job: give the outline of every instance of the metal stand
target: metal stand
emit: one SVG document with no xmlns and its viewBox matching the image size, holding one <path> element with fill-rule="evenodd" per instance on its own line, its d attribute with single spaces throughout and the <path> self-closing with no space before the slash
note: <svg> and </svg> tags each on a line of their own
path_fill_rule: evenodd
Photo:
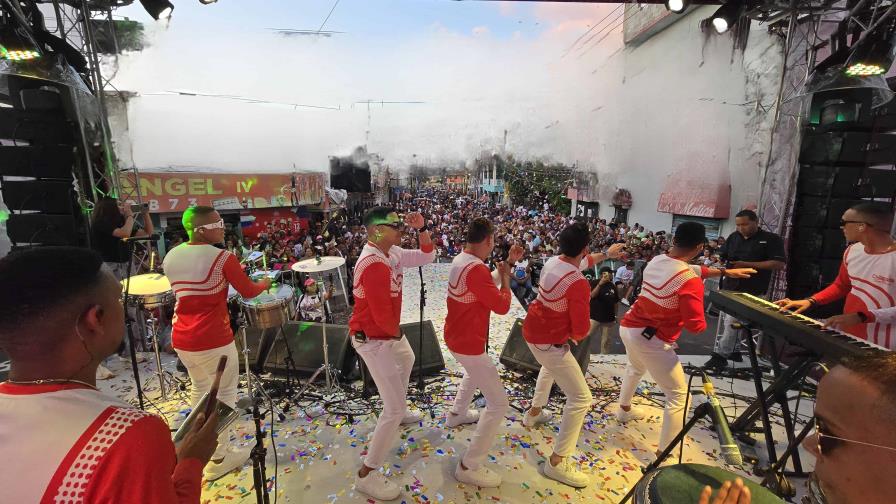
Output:
<svg viewBox="0 0 896 504">
<path fill-rule="evenodd" d="M 133 334 L 133 327 L 134 319 L 130 316 L 128 308 L 130 305 L 130 284 L 133 262 L 135 241 L 128 241 L 128 263 L 125 281 L 123 304 L 125 311 L 129 351 L 132 368 L 138 399 L 140 409 L 145 410 L 145 402 L 141 384 L 140 372 L 136 354 L 135 342 Z"/>
<path fill-rule="evenodd" d="M 632 498 L 637 488 L 638 484 L 648 474 L 658 468 L 684 438 L 691 429 L 703 418 L 710 414 L 710 408 L 708 403 L 702 403 L 695 408 L 693 415 L 683 428 L 670 443 L 660 454 L 655 461 L 642 469 L 643 475 L 632 487 L 619 504 L 624 504 Z M 544 463 L 550 463 L 549 460 Z"/>
<path fill-rule="evenodd" d="M 142 307 L 140 309 L 149 314 L 146 320 L 148 333 L 146 337 L 151 338 L 157 368 L 155 374 L 159 381 L 161 398 L 164 402 L 168 400 L 168 390 L 174 390 L 176 387 L 176 381 L 171 373 L 164 370 L 162 364 L 158 336 L 156 329 L 156 322 L 159 320 L 155 318 L 155 313 Z"/>
<path fill-rule="evenodd" d="M 423 328 L 424 312 L 426 301 L 426 285 L 423 278 L 422 265 L 418 269 L 420 281 L 419 317 L 418 348 L 418 356 L 417 354 L 418 366 L 417 386 L 418 397 L 426 406 L 421 409 L 428 411 L 432 420 L 434 420 L 434 411 L 431 397 L 425 393 L 425 387 L 426 385 L 423 374 L 423 336 L 424 332 Z"/>
</svg>

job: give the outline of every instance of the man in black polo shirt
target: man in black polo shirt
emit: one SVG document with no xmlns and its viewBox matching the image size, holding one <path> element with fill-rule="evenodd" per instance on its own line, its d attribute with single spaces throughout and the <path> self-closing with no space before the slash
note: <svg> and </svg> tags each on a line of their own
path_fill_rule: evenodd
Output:
<svg viewBox="0 0 896 504">
<path fill-rule="evenodd" d="M 757 214 L 751 210 L 741 210 L 735 217 L 736 231 L 729 236 L 720 250 L 720 258 L 731 268 L 753 268 L 758 272 L 749 278 L 740 279 L 724 278 L 720 289 L 748 293 L 761 297 L 766 297 L 773 272 L 785 267 L 785 253 L 782 239 L 777 235 L 759 228 L 759 220 Z M 738 320 L 727 313 L 720 313 L 722 331 L 717 337 L 711 359 L 703 366 L 707 368 L 724 369 L 728 360 L 741 361 L 741 356 L 737 350 L 738 338 L 738 331 L 730 326 Z"/>
</svg>

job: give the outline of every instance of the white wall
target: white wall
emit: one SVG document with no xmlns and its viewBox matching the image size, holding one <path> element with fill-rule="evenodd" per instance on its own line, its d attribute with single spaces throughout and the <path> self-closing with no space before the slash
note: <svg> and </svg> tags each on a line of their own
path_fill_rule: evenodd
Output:
<svg viewBox="0 0 896 504">
<path fill-rule="evenodd" d="M 610 90 L 602 109 L 592 121 L 592 137 L 602 149 L 593 165 L 599 174 L 601 189 L 601 217 L 611 218 L 615 209 L 609 204 L 616 186 L 630 189 L 634 204 L 629 213 L 629 222 L 638 222 L 651 229 L 670 229 L 673 215 L 656 212 L 658 199 L 668 176 L 684 172 L 701 177 L 730 178 L 732 189 L 730 221 L 739 209 L 758 202 L 760 168 L 765 160 L 781 58 L 781 44 L 768 34 L 766 28 L 754 24 L 745 53 L 733 49 L 733 36 L 701 33 L 699 22 L 713 13 L 713 6 L 696 9 L 639 45 L 629 46 L 615 54 L 601 68 L 594 86 Z M 723 227 L 724 232 L 733 231 L 733 224 Z"/>
</svg>

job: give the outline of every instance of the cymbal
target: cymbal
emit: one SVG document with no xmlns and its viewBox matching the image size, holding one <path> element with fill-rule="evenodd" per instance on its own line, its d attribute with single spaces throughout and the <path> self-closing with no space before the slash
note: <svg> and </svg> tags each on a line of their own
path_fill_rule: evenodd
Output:
<svg viewBox="0 0 896 504">
<path fill-rule="evenodd" d="M 336 256 L 320 256 L 322 257 L 308 259 L 294 263 L 291 267 L 292 270 L 297 272 L 308 273 L 323 272 L 339 268 L 346 263 L 345 258 Z"/>
</svg>

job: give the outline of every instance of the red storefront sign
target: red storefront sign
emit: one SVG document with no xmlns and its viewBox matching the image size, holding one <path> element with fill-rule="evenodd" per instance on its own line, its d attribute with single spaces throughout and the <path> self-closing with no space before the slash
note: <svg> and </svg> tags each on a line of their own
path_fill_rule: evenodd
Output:
<svg viewBox="0 0 896 504">
<path fill-rule="evenodd" d="M 726 173 L 712 173 L 700 178 L 681 173 L 669 177 L 658 201 L 657 211 L 681 215 L 718 219 L 728 218 L 730 211 L 731 187 Z"/>
<path fill-rule="evenodd" d="M 252 208 L 267 208 L 319 204 L 323 199 L 326 173 L 303 173 L 253 174 L 180 172 L 140 172 L 139 188 L 142 201 L 149 204 L 150 211 L 154 213 L 181 212 L 193 205 L 210 206 L 220 210 L 236 210 Z M 122 175 L 121 182 L 123 194 L 133 193 L 135 184 L 133 174 Z M 292 198 L 293 181 L 295 181 L 295 203 Z"/>
</svg>

